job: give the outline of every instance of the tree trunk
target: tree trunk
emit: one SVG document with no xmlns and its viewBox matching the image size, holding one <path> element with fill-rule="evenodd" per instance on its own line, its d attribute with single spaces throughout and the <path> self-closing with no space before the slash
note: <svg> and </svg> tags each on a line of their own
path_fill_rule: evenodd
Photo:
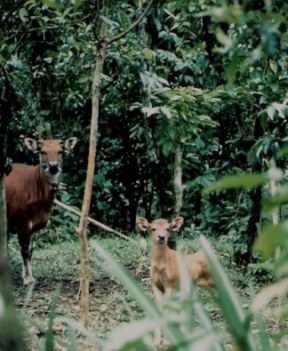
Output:
<svg viewBox="0 0 288 351">
<path fill-rule="evenodd" d="M 89 213 L 95 166 L 98 127 L 99 111 L 100 86 L 107 46 L 106 30 L 106 23 L 102 21 L 100 38 L 92 86 L 92 111 L 90 133 L 90 137 L 88 161 L 87 171 L 84 195 L 81 216 L 78 230 L 80 245 L 80 286 L 81 290 L 80 299 L 80 318 L 86 328 L 89 323 L 89 269 L 88 246 L 86 231 L 87 222 Z"/>
<path fill-rule="evenodd" d="M 182 165 L 183 147 L 180 143 L 178 145 L 175 152 L 174 171 L 174 184 L 175 204 L 175 212 L 176 216 L 179 216 L 183 203 L 183 194 L 182 173 Z"/>
<path fill-rule="evenodd" d="M 82 207 L 81 216 L 77 232 L 79 236 L 80 248 L 80 318 L 86 328 L 89 323 L 89 267 L 88 244 L 86 230 L 90 206 L 94 172 L 95 168 L 95 163 L 97 143 L 98 124 L 99 114 L 100 86 L 103 69 L 107 48 L 111 43 L 120 39 L 126 35 L 135 28 L 147 13 L 154 0 L 150 0 L 146 8 L 136 21 L 126 30 L 118 35 L 108 40 L 107 35 L 107 25 L 104 19 L 102 20 L 98 46 L 97 51 L 97 56 L 93 80 L 92 87 L 92 111 L 90 131 L 90 136 L 88 162 L 86 180 Z M 104 15 L 107 9 L 105 1 L 102 8 Z"/>
<path fill-rule="evenodd" d="M 5 84 L 0 91 L 0 351 L 24 351 L 28 349 L 24 341 L 23 334 L 23 328 L 16 315 L 13 303 L 13 299 L 10 288 L 9 279 L 7 260 L 7 229 L 6 206 L 4 183 L 4 174 L 8 174 L 10 170 L 10 165 L 6 163 L 6 138 L 9 121 L 12 119 L 12 107 L 15 100 L 14 91 L 4 67 L 2 69 L 6 79 Z"/>
<path fill-rule="evenodd" d="M 2 68 L 5 78 L 5 84 L 0 91 L 0 259 L 6 259 L 7 239 L 7 234 L 6 211 L 6 204 L 4 186 L 4 179 L 3 181 L 4 174 L 8 174 L 9 170 L 6 161 L 6 138 L 8 126 L 9 123 L 12 118 L 12 103 L 14 96 L 14 92 L 7 74 L 4 68 Z"/>
<path fill-rule="evenodd" d="M 279 207 L 276 207 L 276 208 L 272 210 L 272 222 L 275 226 L 276 225 L 279 223 L 280 213 Z M 272 198 L 273 197 L 276 195 L 277 191 L 277 186 L 275 180 L 271 180 L 269 184 L 270 188 L 270 192 Z"/>
<path fill-rule="evenodd" d="M 253 257 L 252 253 L 253 249 L 253 245 L 258 232 L 258 225 L 260 224 L 261 218 L 261 207 L 262 193 L 262 189 L 261 185 L 250 192 L 250 196 L 252 203 L 252 205 L 250 217 L 248 222 L 247 231 L 247 251 L 242 258 L 247 263 L 251 262 Z"/>
<path fill-rule="evenodd" d="M 272 223 L 275 225 L 279 224 L 280 214 L 280 209 L 281 208 L 277 207 L 272 210 Z M 275 180 L 273 178 L 269 183 L 271 197 L 273 198 L 274 197 L 277 195 L 277 185 Z M 274 158 L 271 158 L 270 163 L 270 169 L 275 169 L 276 167 L 276 163 Z"/>
<path fill-rule="evenodd" d="M 1 259 L 5 260 L 7 255 L 7 229 L 6 208 L 6 202 L 4 186 L 3 176 L 1 176 L 0 181 L 0 259 Z M 1 158 L 3 156 L 1 155 L 0 155 Z"/>
<path fill-rule="evenodd" d="M 258 233 L 258 227 L 261 221 L 261 209 L 262 191 L 262 187 L 260 186 L 250 191 L 250 197 L 252 204 L 250 215 L 247 227 L 247 252 L 239 260 L 244 260 L 247 264 L 253 260 L 253 245 L 256 237 Z M 256 118 L 254 126 L 254 136 L 255 140 L 259 140 L 259 139 L 263 134 L 263 130 L 261 124 L 260 118 Z M 252 171 L 254 173 L 262 173 L 262 167 L 260 162 L 258 162 L 253 166 Z"/>
</svg>

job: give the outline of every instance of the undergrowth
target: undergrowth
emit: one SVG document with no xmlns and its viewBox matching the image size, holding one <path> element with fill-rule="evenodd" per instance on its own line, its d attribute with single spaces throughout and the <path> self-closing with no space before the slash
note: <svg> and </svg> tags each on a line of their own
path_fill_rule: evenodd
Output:
<svg viewBox="0 0 288 351">
<path fill-rule="evenodd" d="M 99 343 L 89 337 L 76 337 L 79 332 L 79 325 L 71 327 L 72 323 L 65 321 L 77 321 L 79 317 L 78 295 L 79 285 L 79 249 L 76 237 L 67 241 L 55 236 L 53 243 L 44 238 L 42 232 L 36 242 L 32 260 L 34 276 L 37 281 L 28 302 L 25 306 L 24 318 L 29 334 L 29 340 L 38 351 L 40 345 L 45 345 L 46 332 L 49 325 L 49 318 L 55 292 L 59 289 L 53 317 L 52 329 L 57 347 L 62 343 L 62 349 L 70 349 L 66 347 L 71 341 L 71 334 L 75 336 L 75 350 L 80 350 L 84 347 L 88 350 L 105 349 L 105 340 L 110 343 L 116 328 L 125 328 L 126 323 L 132 323 L 131 328 L 138 321 L 137 327 L 147 329 L 147 333 L 141 334 L 137 340 L 133 336 L 133 346 L 126 348 L 124 340 L 121 350 L 145 350 L 151 346 L 151 336 L 147 327 L 143 322 L 150 318 L 145 309 L 121 280 L 116 270 L 111 269 L 110 259 L 115 261 L 119 267 L 123 267 L 136 281 L 144 295 L 152 300 L 152 295 L 149 280 L 149 252 L 143 256 L 139 245 L 140 237 L 134 236 L 135 242 L 129 242 L 115 237 L 100 235 L 91 235 L 90 244 L 90 325 L 89 330 Z M 210 293 L 204 290 L 193 288 L 187 301 L 187 295 L 179 306 L 179 296 L 175 296 L 168 304 L 171 308 L 166 311 L 171 318 L 175 316 L 175 310 L 181 308 L 181 304 L 195 306 L 195 300 L 201 308 L 200 316 L 193 312 L 193 329 L 190 336 L 201 334 L 201 317 L 211 321 L 211 327 L 220 338 L 225 348 L 232 344 L 233 338 L 225 321 L 221 307 Z M 222 265 L 239 296 L 239 302 L 246 312 L 249 302 L 262 284 L 261 280 L 257 281 L 254 276 L 254 269 L 250 271 L 236 265 L 231 258 L 231 248 L 223 236 L 215 240 L 208 238 L 219 256 Z M 12 237 L 9 244 L 9 258 L 16 306 L 21 310 L 27 297 L 27 288 L 22 287 L 21 270 L 21 259 L 16 238 Z M 193 238 L 187 240 L 187 232 L 184 239 L 182 235 L 177 235 L 177 249 L 181 252 L 192 252 L 200 248 L 199 239 L 193 232 Z M 278 317 L 277 312 L 272 304 L 266 308 L 264 315 L 266 328 L 270 334 L 279 334 L 282 330 L 274 328 Z M 91 244 L 98 237 L 97 243 L 106 251 L 110 253 L 108 262 L 91 248 Z M 35 346 L 35 337 L 39 345 Z M 177 322 L 172 320 L 172 327 Z"/>
</svg>

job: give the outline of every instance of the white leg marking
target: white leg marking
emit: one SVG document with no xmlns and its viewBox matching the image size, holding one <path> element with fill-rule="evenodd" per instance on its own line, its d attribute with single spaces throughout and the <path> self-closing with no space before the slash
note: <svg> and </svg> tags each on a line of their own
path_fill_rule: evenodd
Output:
<svg viewBox="0 0 288 351">
<path fill-rule="evenodd" d="M 25 259 L 24 263 L 23 264 L 23 272 L 22 274 L 23 278 L 23 282 L 24 286 L 26 286 L 34 282 L 35 280 L 32 275 L 32 267 L 29 259 Z"/>
<path fill-rule="evenodd" d="M 30 260 L 31 259 L 26 258 L 23 263 L 23 269 L 22 273 L 23 281 L 24 286 L 28 285 L 34 282 L 36 280 L 33 278 L 32 271 L 32 266 Z M 32 234 L 29 241 L 29 250 L 32 250 L 35 234 Z M 33 227 L 33 225 L 32 220 L 29 224 L 29 226 Z"/>
</svg>

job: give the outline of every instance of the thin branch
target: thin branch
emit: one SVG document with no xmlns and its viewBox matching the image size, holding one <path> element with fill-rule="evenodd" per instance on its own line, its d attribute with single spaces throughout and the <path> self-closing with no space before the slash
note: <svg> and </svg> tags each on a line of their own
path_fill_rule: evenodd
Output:
<svg viewBox="0 0 288 351">
<path fill-rule="evenodd" d="M 118 35 L 110 39 L 108 39 L 108 45 L 109 45 L 114 42 L 120 39 L 125 36 L 135 28 L 142 20 L 146 15 L 148 11 L 152 5 L 154 1 L 155 0 L 150 0 L 150 1 L 146 7 L 143 12 L 139 17 L 129 28 Z"/>
<path fill-rule="evenodd" d="M 134 241 L 135 240 L 121 233 L 102 223 L 97 221 L 90 217 L 88 217 L 87 220 L 90 223 L 110 233 L 112 233 L 126 240 L 130 241 Z M 81 216 L 81 212 L 63 203 L 56 199 L 54 201 L 55 204 L 64 209 L 80 217 Z"/>
<path fill-rule="evenodd" d="M 79 236 L 80 252 L 80 286 L 81 290 L 80 299 L 80 318 L 84 326 L 88 328 L 89 320 L 89 266 L 88 243 L 86 232 L 86 228 L 87 224 L 90 206 L 93 183 L 93 178 L 95 166 L 95 162 L 97 147 L 97 137 L 99 113 L 100 86 L 107 46 L 106 41 L 101 41 L 98 48 L 92 86 L 92 110 L 90 128 L 88 161 L 85 186 L 82 205 L 82 209 L 78 228 L 76 230 Z M 104 20 L 101 25 L 101 33 L 100 37 L 106 38 L 106 25 Z"/>
</svg>

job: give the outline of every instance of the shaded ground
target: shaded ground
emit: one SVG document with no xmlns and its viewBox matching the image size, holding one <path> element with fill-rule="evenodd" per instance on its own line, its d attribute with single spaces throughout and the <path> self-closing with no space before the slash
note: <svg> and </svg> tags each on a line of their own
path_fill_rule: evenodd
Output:
<svg viewBox="0 0 288 351">
<path fill-rule="evenodd" d="M 57 316 L 65 316 L 77 321 L 79 317 L 79 305 L 78 301 L 79 283 L 79 255 L 77 242 L 67 242 L 54 245 L 46 244 L 43 248 L 35 247 L 33 254 L 33 276 L 37 280 L 30 298 L 28 288 L 22 286 L 21 274 L 22 270 L 21 261 L 17 242 L 14 237 L 9 245 L 9 261 L 11 269 L 15 303 L 19 311 L 25 309 L 25 315 L 36 321 L 37 326 L 29 327 L 33 333 L 41 337 L 41 328 L 46 329 L 48 324 L 48 317 L 57 289 L 60 289 L 57 297 L 57 307 L 56 312 Z M 99 338 L 105 337 L 107 333 L 121 323 L 142 318 L 144 315 L 135 302 L 128 293 L 117 281 L 101 268 L 102 262 L 90 261 L 90 330 Z M 139 266 L 140 249 L 135 245 L 128 245 L 120 239 L 108 239 L 101 241 L 103 246 L 113 251 L 114 256 L 142 283 L 146 290 L 149 290 L 148 281 L 148 258 L 144 259 L 143 265 Z M 55 333 L 60 336 L 64 336 L 66 328 L 56 321 Z M 89 350 L 96 350 L 95 345 L 89 347 L 89 342 L 81 340 L 80 344 Z M 29 300 L 25 307 L 26 299 Z"/>
<path fill-rule="evenodd" d="M 79 317 L 78 293 L 79 287 L 78 281 L 79 277 L 79 250 L 77 242 L 60 242 L 56 244 L 44 244 L 40 241 L 33 254 L 33 268 L 34 276 L 37 280 L 33 292 L 22 286 L 21 271 L 21 260 L 17 243 L 14 237 L 9 245 L 10 264 L 15 303 L 19 312 L 23 312 L 27 326 L 31 334 L 37 337 L 31 346 L 31 350 L 37 349 L 38 340 L 43 343 L 48 324 L 49 314 L 53 301 L 57 302 L 56 314 L 58 318 L 65 316 L 77 321 Z M 122 323 L 140 319 L 145 317 L 144 313 L 121 285 L 102 268 L 105 263 L 96 259 L 90 261 L 90 329 L 97 338 L 103 339 L 111 331 Z M 140 281 L 147 293 L 151 295 L 148 276 L 149 255 L 141 258 L 141 251 L 137 244 L 129 243 L 117 238 L 99 239 L 102 246 L 109 250 L 117 260 L 123 265 Z M 223 245 L 219 240 L 216 244 L 218 253 L 222 249 L 225 253 L 222 257 L 222 261 L 229 271 L 229 275 L 242 300 L 243 304 L 249 305 L 251 290 L 248 285 L 254 277 L 232 263 L 228 247 L 223 250 Z M 205 306 L 218 329 L 222 331 L 228 350 L 230 341 L 220 312 L 209 293 L 201 293 Z M 264 311 L 265 321 L 270 334 L 278 333 L 277 312 L 275 304 Z M 57 350 L 67 349 L 60 346 L 63 340 L 67 343 L 67 327 L 56 319 L 53 327 L 54 333 L 58 339 Z M 79 350 L 97 350 L 96 344 L 85 339 L 78 338 Z M 186 251 L 195 250 L 195 243 L 180 240 L 178 246 L 180 251 Z M 256 292 L 259 288 L 254 279 L 254 288 Z M 288 323 L 284 322 L 286 327 L 288 327 Z M 95 255 L 92 251 L 90 256 Z"/>
</svg>

